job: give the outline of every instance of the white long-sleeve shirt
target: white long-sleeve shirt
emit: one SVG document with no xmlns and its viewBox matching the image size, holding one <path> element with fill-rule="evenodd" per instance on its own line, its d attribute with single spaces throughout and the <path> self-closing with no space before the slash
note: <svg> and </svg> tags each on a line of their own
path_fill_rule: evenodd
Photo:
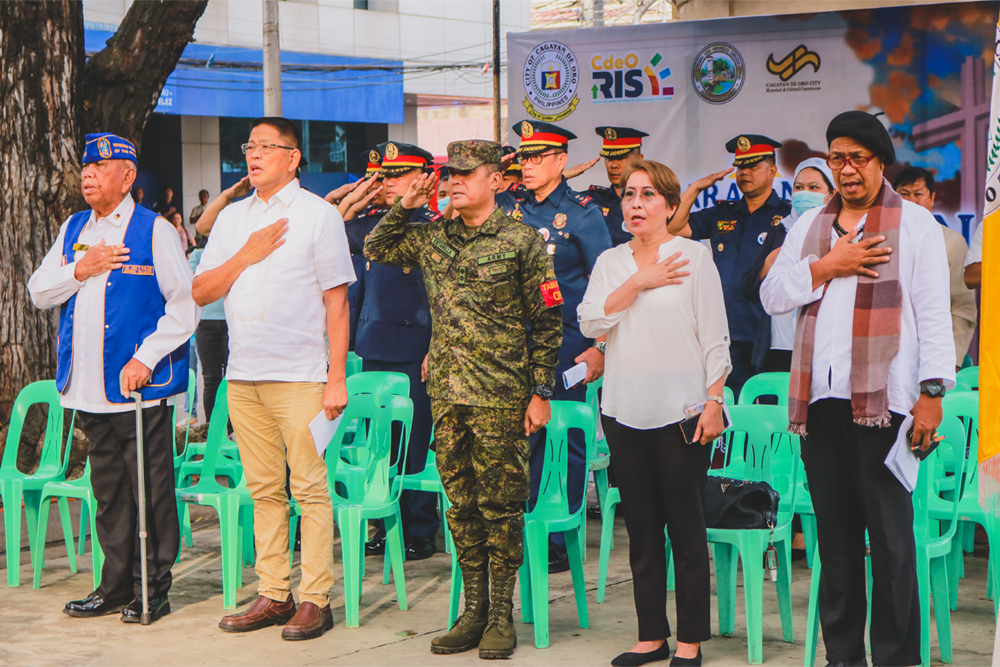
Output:
<svg viewBox="0 0 1000 667">
<path fill-rule="evenodd" d="M 729 352 L 729 330 L 720 277 L 709 250 L 700 243 L 676 236 L 660 246 L 659 257 L 666 257 L 678 251 L 690 262 L 684 269 L 691 272 L 680 285 L 670 285 L 642 291 L 627 309 L 609 315 L 604 310 L 608 297 L 638 271 L 630 245 L 624 244 L 606 251 L 598 258 L 578 312 L 582 332 L 588 339 L 608 334 L 601 412 L 625 425 L 639 429 L 653 429 L 681 421 L 687 407 L 706 400 L 709 387 L 732 369 Z"/>
<path fill-rule="evenodd" d="M 897 262 L 902 294 L 899 352 L 890 365 L 888 381 L 889 410 L 907 416 L 919 397 L 919 382 L 940 377 L 948 388 L 955 386 L 955 350 L 950 309 L 949 270 L 939 224 L 925 208 L 904 200 L 897 247 L 893 248 L 891 262 Z M 816 319 L 810 403 L 827 398 L 850 399 L 854 315 L 857 275 L 832 279 L 824 297 L 822 285 L 813 290 L 810 265 L 819 259 L 813 255 L 801 258 L 805 238 L 821 208 L 805 212 L 789 233 L 774 264 L 761 287 L 761 300 L 766 311 L 773 316 L 801 308 L 823 297 Z M 832 240 L 836 242 L 836 232 L 831 231 Z"/>
<path fill-rule="evenodd" d="M 61 227 L 54 244 L 27 283 L 33 303 L 40 309 L 50 309 L 61 305 L 76 295 L 73 335 L 73 366 L 68 385 L 61 401 L 63 407 L 94 413 L 112 413 L 133 410 L 132 404 L 112 404 L 107 401 L 103 365 L 104 320 L 106 285 L 110 271 L 80 282 L 74 276 L 76 262 L 83 258 L 85 251 L 77 251 L 72 261 L 64 266 L 62 262 L 67 220 Z M 156 217 L 153 231 L 153 258 L 156 278 L 165 302 L 165 312 L 158 322 L 156 330 L 146 338 L 134 355 L 135 359 L 152 370 L 164 357 L 190 339 L 198 323 L 200 311 L 191 296 L 192 274 L 176 231 L 165 218 Z M 123 243 L 127 223 L 131 218 L 135 205 L 130 195 L 126 196 L 107 217 L 97 218 L 94 212 L 79 234 L 78 244 L 95 245 L 102 239 L 108 246 Z"/>
</svg>

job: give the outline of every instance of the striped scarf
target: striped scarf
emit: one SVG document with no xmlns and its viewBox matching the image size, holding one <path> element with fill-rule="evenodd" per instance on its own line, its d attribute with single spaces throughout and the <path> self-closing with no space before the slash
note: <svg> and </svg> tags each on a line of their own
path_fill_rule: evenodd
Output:
<svg viewBox="0 0 1000 667">
<path fill-rule="evenodd" d="M 898 261 L 894 260 L 877 266 L 879 279 L 858 275 L 854 310 L 851 370 L 851 399 L 854 422 L 863 426 L 884 428 L 890 425 L 887 387 L 890 364 L 898 353 L 901 322 L 902 293 L 898 272 Z M 789 430 L 805 437 L 810 393 L 816 321 L 822 297 L 801 310 L 796 325 L 789 391 Z M 886 239 L 882 245 L 898 250 L 902 205 L 902 199 L 891 187 L 886 179 L 873 206 L 869 209 L 862 238 L 883 235 Z M 842 209 L 842 201 L 838 192 L 815 218 L 804 241 L 801 257 L 815 256 L 822 258 L 830 251 L 832 227 Z"/>
</svg>

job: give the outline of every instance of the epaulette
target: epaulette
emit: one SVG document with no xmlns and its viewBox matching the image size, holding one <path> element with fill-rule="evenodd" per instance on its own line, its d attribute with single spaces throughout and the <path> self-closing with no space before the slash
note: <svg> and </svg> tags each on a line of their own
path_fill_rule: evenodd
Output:
<svg viewBox="0 0 1000 667">
<path fill-rule="evenodd" d="M 430 222 L 435 222 L 443 218 L 443 213 L 433 213 L 432 211 L 432 214 L 429 219 Z"/>
<path fill-rule="evenodd" d="M 569 191 L 570 198 L 577 203 L 582 207 L 586 207 L 589 203 L 593 202 L 593 197 L 585 194 L 574 191 Z"/>
<path fill-rule="evenodd" d="M 611 188 L 605 186 L 595 185 L 591 185 L 588 189 L 588 191 L 596 194 L 601 196 L 605 196 Z"/>
<path fill-rule="evenodd" d="M 741 200 L 731 200 L 725 199 L 727 200 L 721 200 L 716 202 L 716 206 L 725 206 L 734 207 L 738 206 Z"/>
<path fill-rule="evenodd" d="M 529 194 L 529 192 L 523 184 L 517 183 L 513 183 L 504 191 L 510 193 L 520 200 L 523 200 L 527 198 Z"/>
</svg>

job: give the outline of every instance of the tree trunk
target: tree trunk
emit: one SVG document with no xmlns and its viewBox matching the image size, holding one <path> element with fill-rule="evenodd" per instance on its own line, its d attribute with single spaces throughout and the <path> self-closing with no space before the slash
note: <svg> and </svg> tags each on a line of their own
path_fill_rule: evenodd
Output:
<svg viewBox="0 0 1000 667">
<path fill-rule="evenodd" d="M 83 4 L 72 0 L 48 0 L 36 2 L 0 2 L 0 282 L 0 424 L 7 424 L 16 394 L 29 382 L 56 376 L 55 346 L 58 310 L 40 311 L 33 306 L 26 288 L 27 281 L 53 243 L 62 222 L 73 212 L 87 207 L 81 195 L 80 166 L 84 133 L 109 130 L 132 140 L 139 149 L 143 128 L 156 105 L 162 88 L 190 39 L 208 0 L 166 2 L 145 0 L 134 1 L 108 46 L 84 65 Z M 32 419 L 22 438 L 22 443 L 37 443 L 39 428 L 44 429 L 44 420 Z M 5 429 L 0 430 L 0 453 L 4 447 Z"/>
<path fill-rule="evenodd" d="M 60 225 L 70 213 L 83 207 L 80 185 L 79 83 L 83 66 L 83 12 L 81 3 L 66 0 L 45 2 L 0 2 L 0 147 L 0 297 L 0 423 L 6 423 L 14 400 L 21 388 L 32 381 L 54 377 L 55 365 L 56 311 L 40 311 L 32 305 L 26 284 L 55 239 Z"/>
<path fill-rule="evenodd" d="M 83 127 L 85 132 L 111 131 L 132 141 L 139 151 L 143 130 L 156 105 L 163 86 L 179 60 L 186 45 L 191 41 L 196 23 L 204 11 L 208 0 L 177 1 L 143 0 L 133 3 L 113 37 L 108 40 L 106 48 L 96 54 L 87 62 L 83 75 Z"/>
</svg>

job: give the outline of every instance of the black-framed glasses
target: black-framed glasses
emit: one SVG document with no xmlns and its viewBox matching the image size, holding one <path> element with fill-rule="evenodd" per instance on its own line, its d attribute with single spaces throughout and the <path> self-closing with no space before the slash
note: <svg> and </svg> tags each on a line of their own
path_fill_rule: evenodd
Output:
<svg viewBox="0 0 1000 667">
<path fill-rule="evenodd" d="M 273 144 L 255 144 L 245 143 L 240 147 L 243 154 L 250 154 L 259 151 L 265 155 L 270 155 L 275 149 L 298 150 L 294 147 Z"/>
<path fill-rule="evenodd" d="M 832 154 L 826 160 L 827 165 L 832 169 L 839 170 L 849 163 L 852 167 L 859 168 L 864 167 L 876 156 L 872 154 L 867 156 L 858 154 L 846 155 Z"/>
<path fill-rule="evenodd" d="M 521 156 L 520 160 L 522 164 L 527 163 L 537 166 L 540 165 L 545 157 L 556 155 L 558 151 L 548 151 L 550 152 L 545 152 L 528 156 Z"/>
</svg>

